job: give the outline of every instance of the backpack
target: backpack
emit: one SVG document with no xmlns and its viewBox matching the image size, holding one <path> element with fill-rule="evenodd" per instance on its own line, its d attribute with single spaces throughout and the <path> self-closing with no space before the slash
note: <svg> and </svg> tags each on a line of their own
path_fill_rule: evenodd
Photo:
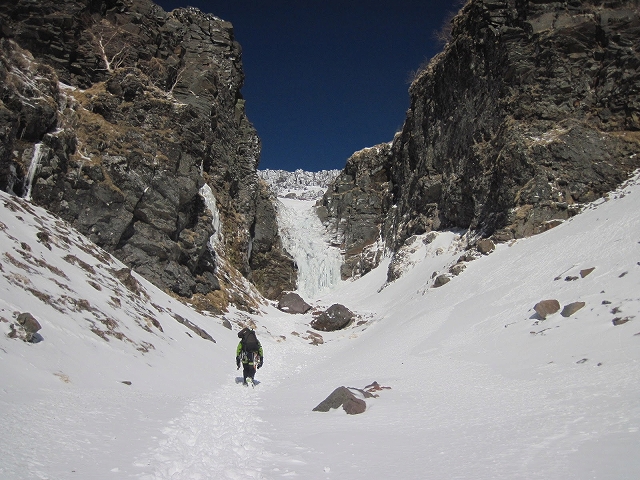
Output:
<svg viewBox="0 0 640 480">
<path fill-rule="evenodd" d="M 240 337 L 240 333 L 243 333 L 242 338 L 243 351 L 248 352 L 259 352 L 259 343 L 256 335 L 254 331 L 249 329 L 244 329 L 238 334 Z"/>
</svg>

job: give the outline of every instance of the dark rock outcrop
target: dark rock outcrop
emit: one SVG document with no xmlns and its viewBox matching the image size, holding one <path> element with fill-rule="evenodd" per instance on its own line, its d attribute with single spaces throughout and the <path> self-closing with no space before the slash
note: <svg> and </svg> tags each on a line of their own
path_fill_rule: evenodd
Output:
<svg viewBox="0 0 640 480">
<path fill-rule="evenodd" d="M 12 323 L 11 327 L 11 331 L 9 335 L 12 338 L 20 338 L 26 342 L 35 343 L 39 342 L 42 338 L 37 332 L 42 328 L 40 324 L 32 314 L 28 312 L 18 314 L 17 319 L 18 327 L 17 331 Z"/>
<path fill-rule="evenodd" d="M 364 275 L 379 264 L 384 248 L 382 242 L 378 242 L 385 228 L 385 217 L 391 207 L 390 172 L 391 144 L 383 144 L 354 153 L 348 160 L 345 168 L 331 185 L 319 203 L 318 213 L 330 236 L 332 244 L 341 248 L 344 253 L 344 261 L 340 271 L 343 279 Z"/>
<path fill-rule="evenodd" d="M 493 241 L 490 239 L 482 239 L 477 242 L 476 247 L 479 253 L 486 255 L 490 253 L 495 249 L 495 245 Z"/>
<path fill-rule="evenodd" d="M 612 320 L 612 324 L 615 326 L 623 325 L 624 324 L 628 322 L 635 317 L 631 316 L 628 316 L 626 317 L 617 317 Z"/>
<path fill-rule="evenodd" d="M 543 300 L 537 303 L 534 307 L 535 312 L 540 318 L 544 320 L 547 316 L 555 313 L 560 310 L 560 305 L 558 301 L 554 299 L 546 299 L 548 300 Z"/>
<path fill-rule="evenodd" d="M 270 299 L 277 299 L 284 291 L 296 289 L 297 281 L 297 267 L 294 260 L 284 249 L 279 233 L 276 219 L 275 198 L 264 181 L 258 181 L 254 222 L 251 228 L 252 239 L 247 278 L 256 286 L 264 296 Z"/>
<path fill-rule="evenodd" d="M 585 278 L 587 276 L 595 270 L 595 267 L 591 267 L 589 268 L 580 270 L 580 276 L 581 278 Z"/>
<path fill-rule="evenodd" d="M 357 398 L 349 388 L 343 386 L 335 389 L 329 396 L 313 409 L 313 411 L 326 412 L 338 408 L 342 406 L 345 412 L 351 415 L 363 413 L 366 409 L 366 403 L 364 400 Z"/>
<path fill-rule="evenodd" d="M 569 317 L 584 307 L 587 304 L 584 302 L 574 302 L 572 303 L 564 306 L 563 311 L 562 309 L 561 315 L 564 317 Z"/>
<path fill-rule="evenodd" d="M 320 331 L 332 331 L 339 330 L 346 327 L 354 319 L 355 315 L 347 308 L 343 305 L 339 304 L 334 304 L 312 321 L 310 325 L 313 328 Z"/>
<path fill-rule="evenodd" d="M 206 296 L 235 282 L 233 269 L 252 280 L 267 297 L 276 298 L 282 290 L 295 288 L 294 264 L 280 245 L 275 217 L 265 186 L 259 184 L 256 172 L 260 153 L 260 140 L 244 112 L 244 100 L 240 92 L 244 80 L 240 50 L 230 23 L 188 7 L 167 13 L 149 0 L 45 0 L 37 2 L 19 0 L 0 3 L 0 188 L 31 199 L 62 218 L 157 285 L 184 297 Z M 222 306 L 244 289 L 236 288 L 236 292 L 210 297 Z"/>
<path fill-rule="evenodd" d="M 503 241 L 545 231 L 550 220 L 565 219 L 575 213 L 579 204 L 591 201 L 612 190 L 640 165 L 638 156 L 640 121 L 640 14 L 634 1 L 602 2 L 537 2 L 470 0 L 452 22 L 452 41 L 417 77 L 410 88 L 411 105 L 401 134 L 393 144 L 394 223 L 387 236 L 394 246 L 410 235 L 431 229 L 434 225 L 474 229 Z"/>
<path fill-rule="evenodd" d="M 434 288 L 438 288 L 450 282 L 451 281 L 451 277 L 445 274 L 441 274 L 443 275 L 438 275 L 435 279 L 433 285 Z"/>
<path fill-rule="evenodd" d="M 287 292 L 282 295 L 279 299 L 277 308 L 285 312 L 293 314 L 303 314 L 309 311 L 312 307 L 301 298 L 297 293 L 293 292 Z"/>
<path fill-rule="evenodd" d="M 410 236 L 438 229 L 453 228 L 468 229 L 499 242 L 543 232 L 580 211 L 581 206 L 616 188 L 640 163 L 640 12 L 634 0 L 609 2 L 589 1 L 577 2 L 469 0 L 452 22 L 451 41 L 417 75 L 410 88 L 410 106 L 402 130 L 382 152 L 355 155 L 324 198 L 326 222 L 336 233 L 336 241 L 349 253 L 342 276 L 364 274 L 375 262 L 375 255 L 362 255 L 380 233 L 387 248 L 396 252 Z"/>
</svg>

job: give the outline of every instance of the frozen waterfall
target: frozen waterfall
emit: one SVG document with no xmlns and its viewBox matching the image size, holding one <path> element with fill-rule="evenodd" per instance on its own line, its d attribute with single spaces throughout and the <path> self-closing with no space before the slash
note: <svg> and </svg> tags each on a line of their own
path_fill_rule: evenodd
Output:
<svg viewBox="0 0 640 480">
<path fill-rule="evenodd" d="M 298 266 L 298 293 L 307 300 L 313 300 L 335 288 L 340 280 L 340 269 L 342 261 L 342 256 L 338 248 L 331 247 L 324 237 L 324 228 L 315 211 L 315 201 L 278 198 L 278 222 L 284 248 L 292 255 Z"/>
<path fill-rule="evenodd" d="M 37 170 L 44 155 L 45 151 L 43 147 L 42 143 L 36 143 L 34 146 L 32 157 L 29 167 L 26 179 L 26 193 L 24 196 L 27 200 L 31 200 L 32 188 L 33 181 Z"/>
<path fill-rule="evenodd" d="M 222 224 L 215 197 L 209 185 L 205 183 L 199 192 L 203 199 L 207 208 L 212 215 L 212 224 L 214 229 L 214 233 L 210 238 L 210 242 L 209 242 L 211 249 L 215 251 L 217 245 L 222 243 Z"/>
</svg>

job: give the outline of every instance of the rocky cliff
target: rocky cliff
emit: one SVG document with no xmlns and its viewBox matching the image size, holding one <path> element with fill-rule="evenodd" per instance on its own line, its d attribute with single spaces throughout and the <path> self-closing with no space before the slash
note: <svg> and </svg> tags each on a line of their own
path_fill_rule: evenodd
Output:
<svg viewBox="0 0 640 480">
<path fill-rule="evenodd" d="M 542 232 L 577 213 L 583 204 L 608 193 L 640 165 L 640 13 L 637 1 L 582 1 L 470 0 L 452 21 L 451 39 L 440 54 L 419 71 L 410 88 L 410 106 L 404 126 L 384 153 L 372 155 L 364 162 L 358 152 L 324 198 L 328 227 L 338 232 L 338 241 L 347 250 L 373 244 L 376 231 L 392 251 L 398 248 L 412 235 L 445 228 L 469 229 L 476 234 L 502 241 Z M 351 214 L 365 208 L 367 216 Z"/>
<path fill-rule="evenodd" d="M 183 297 L 195 297 L 211 308 L 223 308 L 230 301 L 253 309 L 237 272 L 249 279 L 268 297 L 293 287 L 288 279 L 295 278 L 293 262 L 281 248 L 272 200 L 265 184 L 256 175 L 261 143 L 243 108 L 241 52 L 230 23 L 191 8 L 166 12 L 148 0 L 82 0 L 0 2 L 0 187 L 46 207 L 160 287 Z"/>
<path fill-rule="evenodd" d="M 318 208 L 318 214 L 325 225 L 330 236 L 332 244 L 341 248 L 344 260 L 341 270 L 342 279 L 360 276 L 365 274 L 377 266 L 384 251 L 384 243 L 380 241 L 386 230 L 386 219 L 392 207 L 392 197 L 390 177 L 391 171 L 391 144 L 383 144 L 354 153 L 348 160 L 345 167 L 325 193 Z"/>
</svg>

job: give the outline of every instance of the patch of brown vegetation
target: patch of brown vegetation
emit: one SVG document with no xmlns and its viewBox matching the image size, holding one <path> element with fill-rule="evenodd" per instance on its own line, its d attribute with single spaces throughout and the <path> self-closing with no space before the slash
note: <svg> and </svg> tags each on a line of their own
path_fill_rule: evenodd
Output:
<svg viewBox="0 0 640 480">
<path fill-rule="evenodd" d="M 52 273 L 64 279 L 69 280 L 66 274 L 62 270 L 55 266 L 51 265 L 44 260 L 39 258 L 34 257 L 29 251 L 23 250 L 19 252 L 24 260 L 33 265 L 38 267 L 47 269 Z"/>
<path fill-rule="evenodd" d="M 132 274 L 132 270 L 128 268 L 123 268 L 121 269 L 110 269 L 111 273 L 132 293 L 137 297 L 141 297 L 147 299 L 149 298 L 139 282 L 135 278 Z"/>
<path fill-rule="evenodd" d="M 151 350 L 155 350 L 155 348 L 153 344 L 144 341 L 135 349 L 143 353 L 147 353 Z"/>
<path fill-rule="evenodd" d="M 203 339 L 211 341 L 216 344 L 215 338 L 214 340 L 205 330 L 194 324 L 190 321 L 178 314 L 174 313 L 173 315 L 174 319 L 183 325 L 191 330 Z"/>
<path fill-rule="evenodd" d="M 217 315 L 221 315 L 228 311 L 229 299 L 223 290 L 217 290 L 207 293 L 206 295 L 198 294 L 194 294 L 189 301 L 190 305 L 198 311 L 202 312 L 206 311 L 211 312 Z M 184 301 L 183 298 L 173 295 L 176 299 Z"/>
<path fill-rule="evenodd" d="M 96 246 L 92 244 L 87 244 L 83 242 L 79 241 L 76 245 L 79 249 L 88 254 L 93 256 L 97 260 L 101 263 L 107 264 L 111 263 L 111 257 L 108 253 Z"/>
<path fill-rule="evenodd" d="M 90 274 L 95 275 L 95 270 L 92 266 L 85 262 L 81 260 L 77 257 L 74 255 L 69 254 L 62 258 L 65 260 L 65 261 L 73 265 L 76 265 L 80 267 Z"/>
<path fill-rule="evenodd" d="M 69 376 L 61 372 L 57 372 L 53 374 L 59 378 L 59 379 L 65 383 L 71 383 L 71 381 Z"/>
<path fill-rule="evenodd" d="M 324 340 L 323 337 L 319 334 L 310 330 L 306 331 L 307 336 L 305 337 L 301 337 L 306 340 L 310 340 L 310 344 L 313 345 L 319 345 L 324 344 Z"/>
<path fill-rule="evenodd" d="M 48 250 L 52 250 L 52 248 L 50 242 L 50 236 L 48 232 L 44 231 L 39 231 L 36 235 L 37 238 L 39 242 L 43 244 Z"/>
<path fill-rule="evenodd" d="M 31 287 L 27 287 L 26 290 L 30 292 L 33 295 L 44 303 L 50 305 L 57 310 L 64 313 L 64 310 L 59 307 L 56 302 L 54 302 L 52 297 L 48 294 L 37 290 Z"/>
<path fill-rule="evenodd" d="M 15 258 L 9 253 L 5 251 L 4 256 L 9 263 L 31 275 L 36 275 L 38 272 L 26 264 L 21 262 Z"/>
</svg>

